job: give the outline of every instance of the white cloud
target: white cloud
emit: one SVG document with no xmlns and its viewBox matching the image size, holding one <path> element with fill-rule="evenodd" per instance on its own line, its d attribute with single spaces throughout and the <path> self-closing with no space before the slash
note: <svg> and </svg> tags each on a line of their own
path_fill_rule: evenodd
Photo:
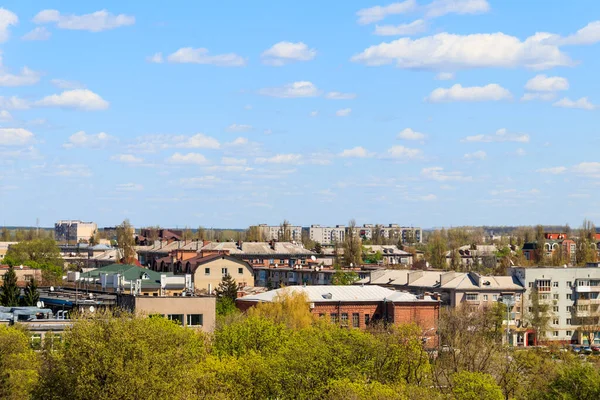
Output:
<svg viewBox="0 0 600 400">
<path fill-rule="evenodd" d="M 12 120 L 12 116 L 8 111 L 4 110 L 0 110 L 0 121 L 2 121 L 3 122 Z"/>
<path fill-rule="evenodd" d="M 79 131 L 69 137 L 68 143 L 63 144 L 63 147 L 68 148 L 101 148 L 106 146 L 112 143 L 116 143 L 118 140 L 114 137 L 103 132 L 96 134 L 88 134 L 84 131 Z"/>
<path fill-rule="evenodd" d="M 195 148 L 214 149 L 218 149 L 221 147 L 219 141 L 213 137 L 207 136 L 201 133 L 199 133 L 190 137 L 179 135 L 172 137 L 172 142 L 168 144 L 168 142 L 163 145 L 163 148 L 169 147 L 186 148 Z"/>
<path fill-rule="evenodd" d="M 189 178 L 182 178 L 175 182 L 177 184 L 185 188 L 207 188 L 212 187 L 216 184 L 222 182 L 222 179 L 218 177 L 210 175 L 206 175 L 208 176 L 204 176 Z"/>
<path fill-rule="evenodd" d="M 7 98 L 0 96 L 0 108 L 3 108 L 17 110 L 22 110 L 30 108 L 30 104 L 27 100 L 14 96 Z"/>
<path fill-rule="evenodd" d="M 387 150 L 385 157 L 390 158 L 402 160 L 409 160 L 422 158 L 422 152 L 420 149 L 408 148 L 404 146 L 399 145 L 395 145 Z"/>
<path fill-rule="evenodd" d="M 521 157 L 527 155 L 527 153 L 525 149 L 521 148 L 517 148 L 514 154 Z"/>
<path fill-rule="evenodd" d="M 308 61 L 314 59 L 317 53 L 315 49 L 309 49 L 305 43 L 301 42 L 294 43 L 292 42 L 282 41 L 277 43 L 270 48 L 264 51 L 261 56 L 264 64 L 274 66 L 282 66 L 289 63 L 297 61 Z"/>
<path fill-rule="evenodd" d="M 204 164 L 209 163 L 205 156 L 199 153 L 192 153 L 182 154 L 177 152 L 175 153 L 167 159 L 167 162 L 174 164 Z"/>
<path fill-rule="evenodd" d="M 347 100 L 354 99 L 357 97 L 355 93 L 344 93 L 338 92 L 332 91 L 334 92 L 328 92 L 325 96 L 325 98 L 335 100 Z"/>
<path fill-rule="evenodd" d="M 417 195 L 416 200 L 425 201 L 430 202 L 428 201 L 433 201 L 437 200 L 437 196 L 433 194 L 427 194 L 429 195 L 418 196 Z"/>
<path fill-rule="evenodd" d="M 112 155 L 111 160 L 123 163 L 130 164 L 138 164 L 144 162 L 143 158 L 141 158 L 131 154 L 119 154 L 114 156 L 113 157 Z"/>
<path fill-rule="evenodd" d="M 406 0 L 406 1 L 394 3 L 386 6 L 376 6 L 359 10 L 356 14 L 359 18 L 358 23 L 362 25 L 368 24 L 379 21 L 390 15 L 394 15 L 406 13 L 415 10 L 417 6 L 416 0 Z"/>
<path fill-rule="evenodd" d="M 397 25 L 376 25 L 374 33 L 375 35 L 384 36 L 409 36 L 424 32 L 427 30 L 427 24 L 423 19 L 419 19 L 410 23 Z"/>
<path fill-rule="evenodd" d="M 188 47 L 184 48 L 181 48 L 167 57 L 167 60 L 172 63 L 189 63 L 204 64 L 227 67 L 240 67 L 246 65 L 246 59 L 234 53 L 221 54 L 215 55 L 209 55 L 208 49 L 204 48 L 197 48 Z"/>
<path fill-rule="evenodd" d="M 344 108 L 346 109 L 341 109 L 336 111 L 336 116 L 341 117 L 345 117 L 350 115 L 352 111 L 352 109 L 350 108 Z"/>
<path fill-rule="evenodd" d="M 26 67 L 23 67 L 20 74 L 16 75 L 8 73 L 4 71 L 0 70 L 0 86 L 11 87 L 33 85 L 39 82 L 40 78 L 40 74 Z"/>
<path fill-rule="evenodd" d="M 247 164 L 247 160 L 245 159 L 241 159 L 230 157 L 223 157 L 222 156 L 221 163 L 225 165 L 242 166 Z"/>
<path fill-rule="evenodd" d="M 228 132 L 247 132 L 253 129 L 254 128 L 250 125 L 244 124 L 238 124 L 234 123 L 230 125 L 225 129 Z"/>
<path fill-rule="evenodd" d="M 358 146 L 351 149 L 346 149 L 342 151 L 339 155 L 340 157 L 351 158 L 364 158 L 371 157 L 372 153 L 368 152 L 365 148 Z"/>
<path fill-rule="evenodd" d="M 0 128 L 0 146 L 21 146 L 26 145 L 34 141 L 34 137 L 33 133 L 25 129 L 21 128 Z"/>
<path fill-rule="evenodd" d="M 232 146 L 242 146 L 248 144 L 248 139 L 244 137 L 239 137 L 237 138 L 231 142 L 227 143 L 227 145 Z"/>
<path fill-rule="evenodd" d="M 158 52 L 153 55 L 146 58 L 147 62 L 154 63 L 162 63 L 164 62 L 162 53 L 160 52 Z"/>
<path fill-rule="evenodd" d="M 504 128 L 498 130 L 493 134 L 488 135 L 480 134 L 481 135 L 468 136 L 461 140 L 463 142 L 482 142 L 486 143 L 497 142 L 507 142 L 528 143 L 530 140 L 530 136 L 526 134 L 518 134 L 509 132 Z"/>
<path fill-rule="evenodd" d="M 4 8 L 0 8 L 0 43 L 6 42 L 10 36 L 9 32 L 9 28 L 12 26 L 17 25 L 19 20 L 17 15 L 10 11 Z"/>
<path fill-rule="evenodd" d="M 426 135 L 422 133 L 415 131 L 410 128 L 405 128 L 405 129 L 398 133 L 397 136 L 398 139 L 414 141 L 421 141 L 425 139 Z"/>
<path fill-rule="evenodd" d="M 302 155 L 298 154 L 277 154 L 277 155 L 267 158 L 264 157 L 256 158 L 256 163 L 260 164 L 264 164 L 268 163 L 273 164 L 299 164 L 302 160 Z"/>
<path fill-rule="evenodd" d="M 309 114 L 309 116 L 314 117 L 318 116 L 319 112 L 317 111 L 311 111 Z"/>
<path fill-rule="evenodd" d="M 553 106 L 565 108 L 572 108 L 588 110 L 594 110 L 597 106 L 593 104 L 589 101 L 587 97 L 583 97 L 579 99 L 574 101 L 566 97 L 554 103 L 553 102 Z"/>
<path fill-rule="evenodd" d="M 560 166 L 556 167 L 550 167 L 538 169 L 536 172 L 540 173 L 556 175 L 565 173 L 567 170 L 567 168 L 563 166 Z"/>
<path fill-rule="evenodd" d="M 36 102 L 35 105 L 43 107 L 55 107 L 86 110 L 103 110 L 109 108 L 109 103 L 103 99 L 97 94 L 87 89 L 75 89 L 73 90 L 63 91 L 63 93 L 47 96 Z"/>
<path fill-rule="evenodd" d="M 445 102 L 464 101 L 468 102 L 508 100 L 512 98 L 511 93 L 506 89 L 497 84 L 489 84 L 485 86 L 464 87 L 458 83 L 449 88 L 438 88 L 432 91 L 428 97 L 428 101 L 433 102 Z"/>
<path fill-rule="evenodd" d="M 122 184 L 118 184 L 116 187 L 116 191 L 120 192 L 129 191 L 140 191 L 144 188 L 142 184 L 130 183 L 126 183 Z"/>
<path fill-rule="evenodd" d="M 579 30 L 574 34 L 568 36 L 560 40 L 560 45 L 587 45 L 596 43 L 600 41 L 600 21 L 594 21 Z"/>
<path fill-rule="evenodd" d="M 541 92 L 533 93 L 527 92 L 521 97 L 521 101 L 541 100 L 542 101 L 550 101 L 556 98 L 556 93 L 552 92 Z"/>
<path fill-rule="evenodd" d="M 81 164 L 62 164 L 56 166 L 54 170 L 49 173 L 52 175 L 66 177 L 88 177 L 92 176 L 92 173 L 88 166 Z"/>
<path fill-rule="evenodd" d="M 492 67 L 499 68 L 508 68 L 523 67 L 535 69 L 545 69 L 557 66 L 568 66 L 573 65 L 572 60 L 565 54 L 561 52 L 557 45 L 546 41 L 553 36 L 548 33 L 538 33 L 522 41 L 516 37 L 499 32 L 490 34 L 476 34 L 462 35 L 446 33 L 441 33 L 416 39 L 404 38 L 371 46 L 360 53 L 353 56 L 352 61 L 374 66 L 385 65 L 395 63 L 397 67 L 402 68 L 449 70 Z"/>
<path fill-rule="evenodd" d="M 456 171 L 452 172 L 446 172 L 443 167 L 430 167 L 422 169 L 421 174 L 424 178 L 442 182 L 455 181 L 469 181 L 473 178 L 464 175 L 460 172 Z"/>
<path fill-rule="evenodd" d="M 271 135 L 273 132 L 273 130 L 271 129 L 264 129 L 263 134 L 267 135 Z"/>
<path fill-rule="evenodd" d="M 452 80 L 455 78 L 455 74 L 451 72 L 441 72 L 436 75 L 436 79 L 439 80 Z"/>
<path fill-rule="evenodd" d="M 56 23 L 57 28 L 73 30 L 84 30 L 92 32 L 98 32 L 117 28 L 123 26 L 127 26 L 135 24 L 135 17 L 122 14 L 114 15 L 105 10 L 97 11 L 89 14 L 79 15 L 72 14 L 70 15 L 61 15 L 60 11 L 47 9 L 39 12 L 33 19 L 34 24 Z"/>
<path fill-rule="evenodd" d="M 490 10 L 490 6 L 486 0 L 436 0 L 426 6 L 427 12 L 426 10 L 425 16 L 429 18 L 434 18 L 453 13 L 456 14 L 474 14 L 485 13 Z"/>
<path fill-rule="evenodd" d="M 70 89 L 68 90 L 77 89 L 82 89 L 86 86 L 79 82 L 62 79 L 51 79 L 51 84 L 61 89 Z"/>
<path fill-rule="evenodd" d="M 32 30 L 21 37 L 22 40 L 29 41 L 41 41 L 48 40 L 51 36 L 51 32 L 50 32 L 44 27 L 37 27 Z"/>
<path fill-rule="evenodd" d="M 471 153 L 469 153 L 465 154 L 463 158 L 470 161 L 475 160 L 485 160 L 487 157 L 487 153 L 484 151 L 480 151 L 482 150 Z"/>
<path fill-rule="evenodd" d="M 591 178 L 600 178 L 600 162 L 583 162 L 576 165 L 571 169 L 577 174 L 587 176 Z"/>
<path fill-rule="evenodd" d="M 259 90 L 259 94 L 267 96 L 282 98 L 314 97 L 320 96 L 321 92 L 314 84 L 308 81 L 298 81 L 290 84 L 284 85 L 283 87 L 265 88 Z"/>
<path fill-rule="evenodd" d="M 537 92 L 551 92 L 569 90 L 569 84 L 567 79 L 562 77 L 556 76 L 552 76 L 550 77 L 543 74 L 539 74 L 532 78 L 526 83 L 525 88 L 527 90 Z"/>
</svg>

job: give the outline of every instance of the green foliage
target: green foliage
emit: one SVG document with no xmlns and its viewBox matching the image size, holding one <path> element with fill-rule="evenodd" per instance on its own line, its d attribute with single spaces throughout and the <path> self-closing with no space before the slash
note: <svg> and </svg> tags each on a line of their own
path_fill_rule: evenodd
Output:
<svg viewBox="0 0 600 400">
<path fill-rule="evenodd" d="M 447 242 L 445 236 L 445 231 L 434 231 L 430 237 L 427 245 L 426 254 L 426 258 L 429 262 L 432 267 L 437 268 L 446 269 L 447 265 L 446 260 Z"/>
<path fill-rule="evenodd" d="M 0 398 L 5 399 L 12 399 L 16 400 L 29 398 L 39 378 L 38 371 L 40 363 L 36 354 L 31 348 L 28 335 L 23 331 L 19 329 L 0 325 Z"/>
<path fill-rule="evenodd" d="M 116 238 L 117 245 L 121 252 L 121 261 L 125 264 L 134 264 L 136 260 L 135 241 L 134 235 L 135 231 L 133 227 L 127 218 L 121 224 L 116 227 L 116 231 L 117 239 Z"/>
<path fill-rule="evenodd" d="M 277 350 L 286 343 L 286 339 L 290 334 L 283 323 L 276 322 L 259 316 L 249 316 L 251 317 L 238 319 L 217 329 L 214 334 L 213 350 L 216 355 L 221 357 L 228 356 L 240 357 L 252 352 L 267 353 L 273 352 Z"/>
<path fill-rule="evenodd" d="M 341 267 L 337 266 L 335 268 L 335 272 L 332 277 L 332 285 L 351 285 L 359 280 L 359 275 L 354 271 L 344 271 Z"/>
<path fill-rule="evenodd" d="M 159 399 L 188 399 L 194 397 L 195 373 L 198 363 L 202 363 L 206 353 L 204 336 L 196 330 L 183 328 L 163 318 L 140 318 L 127 315 L 120 317 L 111 317 L 107 315 L 99 315 L 90 319 L 79 320 L 63 335 L 64 341 L 62 345 L 42 353 L 43 365 L 41 381 L 36 394 L 39 399 L 139 399 L 142 393 L 144 398 Z"/>
<path fill-rule="evenodd" d="M 8 307 L 14 307 L 19 305 L 20 289 L 17 285 L 17 279 L 15 271 L 13 266 L 9 266 L 9 268 L 3 277 L 3 283 L 1 288 L 0 299 L 0 305 Z"/>
<path fill-rule="evenodd" d="M 26 286 L 24 291 L 24 295 L 21 299 L 21 305 L 26 306 L 36 306 L 39 300 L 40 296 L 38 290 L 37 284 L 35 279 L 31 279 Z"/>
<path fill-rule="evenodd" d="M 51 265 L 62 266 L 63 262 L 60 254 L 60 250 L 53 239 L 46 238 L 44 239 L 36 239 L 20 242 L 10 246 L 6 254 L 6 263 L 10 262 L 10 265 L 29 265 L 33 262 L 39 265 Z"/>
<path fill-rule="evenodd" d="M 284 324 L 292 329 L 298 329 L 310 326 L 316 320 L 310 309 L 307 295 L 302 292 L 294 292 L 284 289 L 277 294 L 273 302 L 266 302 L 260 303 L 248 310 L 248 315 L 266 318 L 276 322 Z"/>
<path fill-rule="evenodd" d="M 557 376 L 550 385 L 550 398 L 558 398 L 566 400 L 595 400 L 600 399 L 600 371 L 597 366 L 595 367 L 589 364 L 574 363 L 576 364 L 563 366 L 559 371 Z"/>
<path fill-rule="evenodd" d="M 222 279 L 219 285 L 215 290 L 215 295 L 216 293 L 217 298 L 224 298 L 222 297 L 229 298 L 233 303 L 237 297 L 238 286 L 235 280 L 227 273 Z"/>
<path fill-rule="evenodd" d="M 361 265 L 362 261 L 362 248 L 361 239 L 357 230 L 355 221 L 351 220 L 348 227 L 343 244 L 343 261 L 345 266 L 357 266 Z"/>
<path fill-rule="evenodd" d="M 376 264 L 383 259 L 383 255 L 380 251 L 374 252 L 370 252 L 368 248 L 364 247 L 362 247 L 362 255 L 364 263 L 369 264 Z"/>
<path fill-rule="evenodd" d="M 457 399 L 464 400 L 503 400 L 504 398 L 502 391 L 492 376 L 488 374 L 477 372 L 462 371 L 454 375 L 452 392 Z"/>
<path fill-rule="evenodd" d="M 234 300 L 229 297 L 218 297 L 216 300 L 216 312 L 217 316 L 224 317 L 236 313 L 237 311 Z"/>
<path fill-rule="evenodd" d="M 314 252 L 320 255 L 322 252 L 323 251 L 322 246 L 320 242 L 315 242 L 314 248 Z"/>
<path fill-rule="evenodd" d="M 552 317 L 551 305 L 546 301 L 542 300 L 538 291 L 536 288 L 532 288 L 530 294 L 531 298 L 529 304 L 532 310 L 525 315 L 527 321 L 530 323 L 536 334 L 536 339 L 538 343 L 544 337 L 550 326 L 550 321 Z"/>
</svg>

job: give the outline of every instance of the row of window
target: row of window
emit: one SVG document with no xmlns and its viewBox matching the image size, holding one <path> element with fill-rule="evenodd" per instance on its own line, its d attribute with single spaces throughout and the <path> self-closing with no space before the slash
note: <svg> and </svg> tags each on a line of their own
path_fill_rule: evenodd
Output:
<svg viewBox="0 0 600 400">
<path fill-rule="evenodd" d="M 336 323 L 340 322 L 342 326 L 348 326 L 348 321 L 349 313 L 341 313 L 340 320 L 338 321 L 338 313 L 331 313 L 330 318 L 331 322 Z M 352 313 L 352 328 L 360 328 L 360 313 Z M 370 315 L 365 313 L 364 317 L 366 326 L 370 323 Z M 326 314 L 319 314 L 319 317 L 323 318 Z"/>
<path fill-rule="evenodd" d="M 566 331 L 565 333 L 567 337 L 571 337 L 573 335 L 573 331 Z M 553 331 L 552 334 L 553 337 L 559 337 L 559 331 Z M 548 335 L 550 334 L 549 332 Z"/>
<path fill-rule="evenodd" d="M 224 276 L 228 274 L 228 268 L 221 268 L 222 271 L 221 272 L 223 276 Z M 239 275 L 243 275 L 244 270 L 243 267 L 239 267 L 241 268 L 238 268 L 238 273 Z M 210 269 L 211 268 L 207 267 L 205 269 L 205 275 L 210 275 Z"/>
<path fill-rule="evenodd" d="M 557 288 L 559 287 L 559 282 L 557 281 L 543 280 L 538 280 L 536 286 L 541 291 L 547 291 L 550 287 Z M 569 288 L 573 287 L 572 282 L 573 281 L 567 281 L 565 285 Z M 533 287 L 535 283 L 530 281 L 528 285 L 531 289 Z"/>
<path fill-rule="evenodd" d="M 180 314 L 169 314 L 166 316 L 168 320 L 174 321 L 178 324 L 183 326 L 184 324 L 185 317 L 187 317 L 187 326 L 203 326 L 203 314 L 186 314 L 188 315 Z"/>
<path fill-rule="evenodd" d="M 479 295 L 474 293 L 467 293 L 465 299 L 466 297 L 466 301 L 478 301 L 479 299 Z M 489 301 L 489 295 L 485 294 L 483 296 L 482 294 L 483 300 L 484 302 Z M 498 301 L 499 297 L 499 295 L 495 294 L 493 295 L 492 296 L 492 301 Z M 517 302 L 521 300 L 521 295 L 516 293 L 515 297 L 515 301 Z"/>
</svg>

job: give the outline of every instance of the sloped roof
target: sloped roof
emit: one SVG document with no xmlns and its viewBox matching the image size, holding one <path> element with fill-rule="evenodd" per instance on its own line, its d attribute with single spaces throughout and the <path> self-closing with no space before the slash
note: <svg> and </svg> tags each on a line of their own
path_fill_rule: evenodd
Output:
<svg viewBox="0 0 600 400">
<path fill-rule="evenodd" d="M 393 245 L 364 245 L 362 246 L 374 253 L 375 253 L 379 251 L 380 252 L 385 256 L 386 255 L 394 255 L 409 256 L 412 254 L 398 248 L 397 246 Z"/>
<path fill-rule="evenodd" d="M 102 273 L 109 274 L 121 274 L 125 280 L 130 281 L 140 279 L 145 274 L 147 275 L 150 281 L 160 282 L 161 273 L 145 268 L 129 264 L 113 264 L 98 268 L 85 273 L 81 274 L 81 277 L 86 278 L 98 278 Z"/>
<path fill-rule="evenodd" d="M 380 302 L 385 300 L 402 302 L 403 301 L 411 302 L 420 301 L 434 301 L 430 299 L 421 300 L 412 294 L 394 291 L 377 285 L 363 286 L 353 285 L 345 286 L 319 285 L 313 286 L 292 286 L 280 289 L 272 290 L 267 292 L 254 295 L 245 296 L 237 300 L 243 301 L 264 302 L 273 302 L 279 294 L 285 291 L 293 293 L 301 292 L 306 293 L 309 302 Z"/>
</svg>

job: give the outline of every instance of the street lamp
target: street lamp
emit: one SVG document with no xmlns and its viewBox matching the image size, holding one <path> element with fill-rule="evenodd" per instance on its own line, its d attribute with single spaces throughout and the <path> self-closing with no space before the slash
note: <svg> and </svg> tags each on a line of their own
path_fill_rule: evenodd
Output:
<svg viewBox="0 0 600 400">
<path fill-rule="evenodd" d="M 510 295 L 505 295 L 507 296 L 501 296 L 500 301 L 506 306 L 507 312 L 507 322 L 506 320 L 507 326 L 506 330 L 507 338 L 507 344 L 511 343 L 510 342 L 510 311 L 515 304 L 514 296 Z"/>
</svg>

